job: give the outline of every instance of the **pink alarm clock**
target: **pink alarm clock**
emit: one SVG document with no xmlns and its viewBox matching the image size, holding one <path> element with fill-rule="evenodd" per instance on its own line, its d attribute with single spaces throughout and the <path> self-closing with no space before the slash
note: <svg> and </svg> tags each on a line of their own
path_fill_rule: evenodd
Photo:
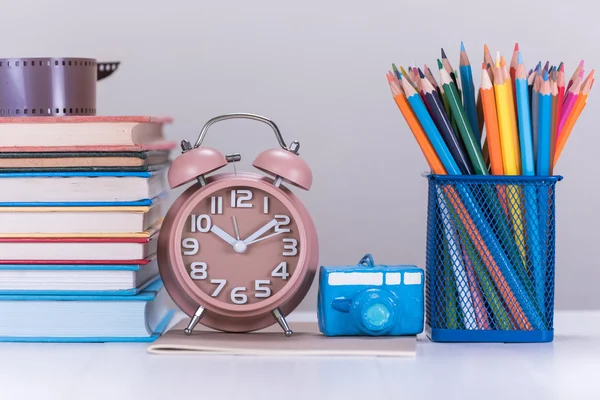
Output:
<svg viewBox="0 0 600 400">
<path fill-rule="evenodd" d="M 299 143 L 295 141 L 287 147 L 277 126 L 267 118 L 258 115 L 243 113 L 234 113 L 213 118 L 206 123 L 193 147 L 186 139 L 181 142 L 182 154 L 174 160 L 168 172 L 168 182 L 172 189 L 190 182 L 196 181 L 177 198 L 166 214 L 159 235 L 157 252 L 160 275 L 170 296 L 182 311 L 192 318 L 184 332 L 189 335 L 198 323 L 225 332 L 249 332 L 264 328 L 278 322 L 287 337 L 293 334 L 284 317 L 298 306 L 308 292 L 316 273 L 318 260 L 318 240 L 315 226 L 305 206 L 284 184 L 290 184 L 308 191 L 312 183 L 312 173 L 307 163 L 298 156 Z M 224 155 L 215 149 L 201 145 L 210 126 L 217 122 L 234 118 L 244 118 L 262 122 L 272 127 L 281 148 L 265 150 L 255 159 L 253 166 L 267 175 L 250 172 L 223 172 L 207 176 L 242 158 L 239 154 Z"/>
</svg>

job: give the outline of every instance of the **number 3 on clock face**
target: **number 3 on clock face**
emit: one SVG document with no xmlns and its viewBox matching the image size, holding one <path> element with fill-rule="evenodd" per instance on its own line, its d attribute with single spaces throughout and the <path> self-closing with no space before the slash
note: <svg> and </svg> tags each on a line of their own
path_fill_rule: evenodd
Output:
<svg viewBox="0 0 600 400">
<path fill-rule="evenodd" d="M 203 292 L 214 300 L 235 305 L 243 305 L 256 303 L 273 296 L 287 284 L 294 273 L 303 247 L 301 242 L 297 224 L 292 218 L 292 214 L 278 197 L 256 188 L 224 188 L 199 200 L 187 217 L 181 235 L 181 253 L 189 279 Z"/>
</svg>

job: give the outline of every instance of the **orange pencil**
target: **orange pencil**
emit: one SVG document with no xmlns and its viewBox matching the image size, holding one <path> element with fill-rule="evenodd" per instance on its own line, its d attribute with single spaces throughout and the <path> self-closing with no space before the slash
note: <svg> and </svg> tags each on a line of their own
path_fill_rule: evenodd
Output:
<svg viewBox="0 0 600 400">
<path fill-rule="evenodd" d="M 500 137 L 498 125 L 497 114 L 494 90 L 490 77 L 487 71 L 487 66 L 483 62 L 481 74 L 481 84 L 480 91 L 486 132 L 486 136 L 490 158 L 491 171 L 492 175 L 504 175 L 503 169 L 502 152 L 500 141 Z"/>
</svg>

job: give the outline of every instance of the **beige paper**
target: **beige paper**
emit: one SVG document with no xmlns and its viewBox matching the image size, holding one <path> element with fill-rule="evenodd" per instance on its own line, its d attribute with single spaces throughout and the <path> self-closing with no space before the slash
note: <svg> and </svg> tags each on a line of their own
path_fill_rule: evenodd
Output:
<svg viewBox="0 0 600 400">
<path fill-rule="evenodd" d="M 238 355 L 317 356 L 375 356 L 398 357 L 416 357 L 416 336 L 389 336 L 373 337 L 359 336 L 337 337 L 327 337 L 319 333 L 317 322 L 301 322 L 289 323 L 294 335 L 290 337 L 285 337 L 280 327 L 276 324 L 260 331 L 249 333 L 225 333 L 212 330 L 198 324 L 190 336 L 185 335 L 183 331 L 188 321 L 182 320 L 154 342 L 149 345 L 147 349 L 150 354 L 199 354 L 204 353 Z"/>
</svg>

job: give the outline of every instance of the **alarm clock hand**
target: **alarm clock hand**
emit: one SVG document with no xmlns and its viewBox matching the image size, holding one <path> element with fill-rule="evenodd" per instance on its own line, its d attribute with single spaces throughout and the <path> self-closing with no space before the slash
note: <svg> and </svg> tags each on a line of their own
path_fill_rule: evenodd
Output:
<svg viewBox="0 0 600 400">
<path fill-rule="evenodd" d="M 218 237 L 222 239 L 232 246 L 234 246 L 237 241 L 236 239 L 231 236 L 226 232 L 220 228 L 213 224 L 210 230 L 211 232 L 215 233 Z"/>
<path fill-rule="evenodd" d="M 268 223 L 259 229 L 243 241 L 245 245 L 249 244 L 274 227 L 278 224 L 278 222 L 275 218 Z"/>
<path fill-rule="evenodd" d="M 248 243 L 245 244 L 248 245 L 264 240 L 274 236 L 278 235 L 285 232 L 283 231 L 279 231 L 272 234 L 256 239 Z"/>
</svg>

